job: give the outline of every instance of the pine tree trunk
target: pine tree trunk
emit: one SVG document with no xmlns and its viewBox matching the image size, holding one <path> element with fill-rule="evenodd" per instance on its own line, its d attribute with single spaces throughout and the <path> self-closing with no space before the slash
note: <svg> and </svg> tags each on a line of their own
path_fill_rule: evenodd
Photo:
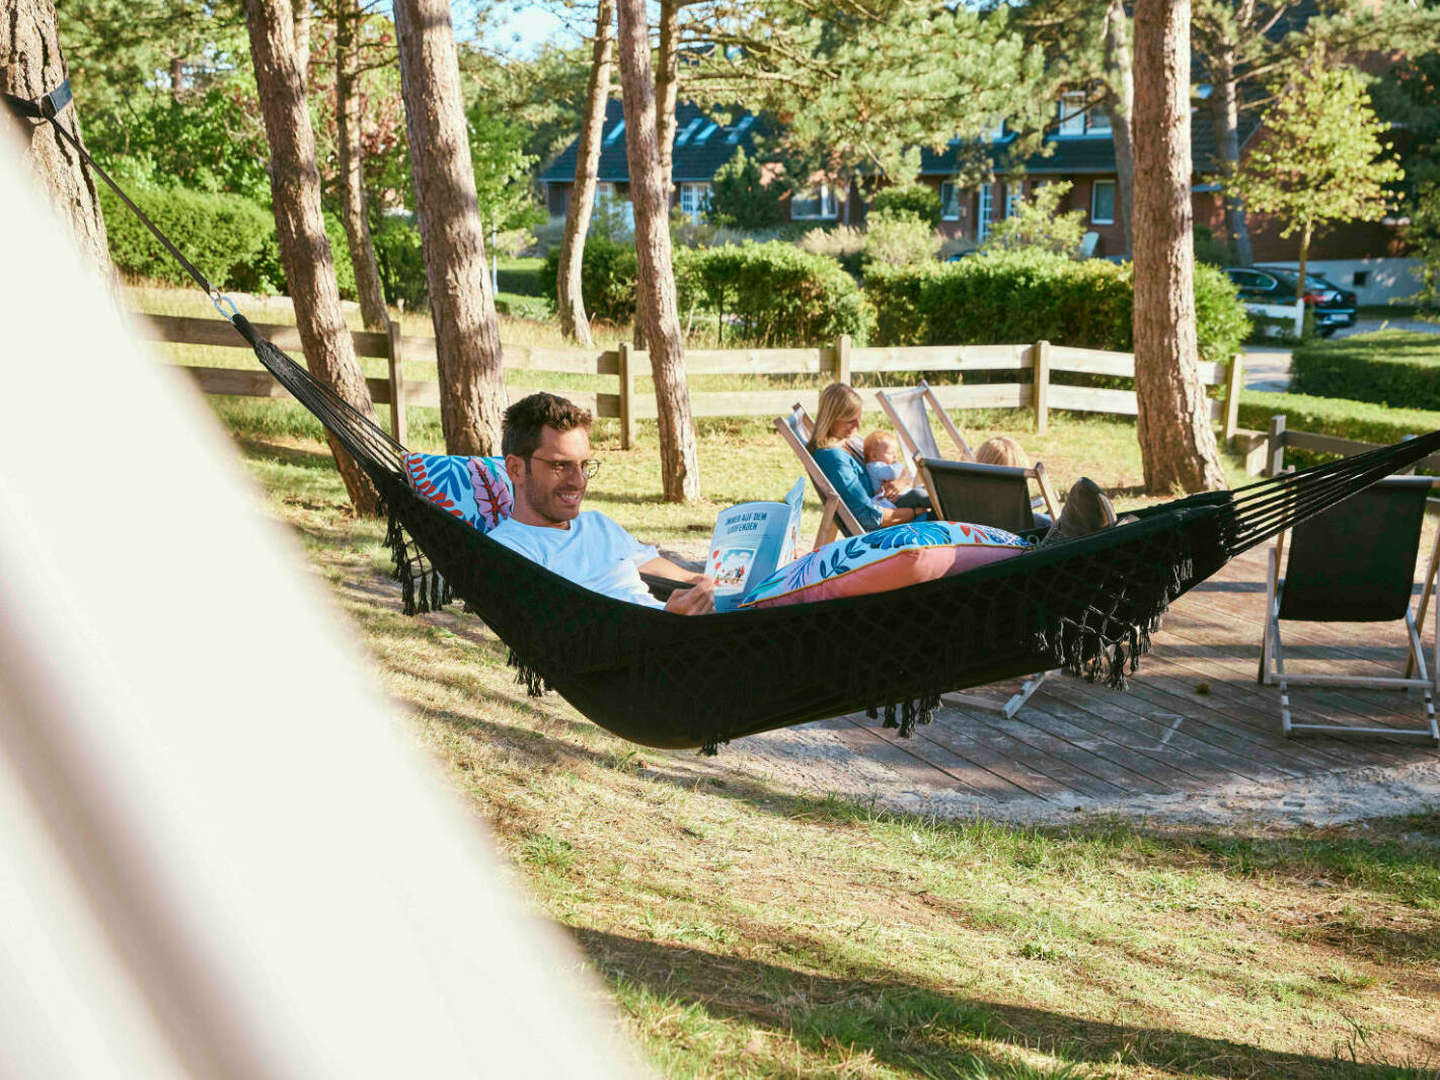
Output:
<svg viewBox="0 0 1440 1080">
<path fill-rule="evenodd" d="M 80 249 L 110 280 L 114 274 L 95 181 L 77 152 L 44 120 L 16 120 L 13 125 L 20 145 L 27 147 L 26 163 L 59 219 L 67 223 Z M 69 75 L 59 40 L 56 12 L 52 0 L 6 0 L 4 13 L 0 17 L 0 91 L 32 101 L 59 88 Z M 76 103 L 72 101 L 56 118 L 83 144 Z M 0 124 L 11 123 L 11 113 L 0 105 Z"/>
<path fill-rule="evenodd" d="M 656 125 L 654 88 L 644 0 L 619 0 L 618 54 L 626 122 L 625 130 L 634 214 L 638 263 L 637 316 L 645 331 L 657 397 L 663 492 L 666 501 L 690 501 L 700 496 L 697 447 L 684 366 L 683 346 L 678 316 L 668 221 L 668 198 L 661 170 Z"/>
<path fill-rule="evenodd" d="M 186 82 L 184 70 L 184 58 L 176 56 L 170 59 L 169 67 L 171 83 L 171 92 L 172 100 L 179 102 L 183 96 L 186 89 Z"/>
<path fill-rule="evenodd" d="M 665 193 L 668 221 L 668 210 L 673 197 L 673 153 L 676 130 L 676 111 L 678 98 L 679 0 L 660 0 L 659 9 L 660 20 L 655 93 L 657 138 L 663 187 Z"/>
<path fill-rule="evenodd" d="M 302 78 L 302 85 L 308 81 L 312 19 L 311 0 L 294 0 L 294 29 L 296 64 Z"/>
<path fill-rule="evenodd" d="M 1214 59 L 1213 72 L 1216 80 L 1212 87 L 1212 115 L 1222 175 L 1227 185 L 1223 200 L 1226 241 L 1233 251 L 1236 262 L 1246 267 L 1253 263 L 1253 250 L 1243 200 L 1227 187 L 1241 164 L 1238 131 L 1238 91 L 1235 76 L 1234 49 L 1229 49 Z"/>
<path fill-rule="evenodd" d="M 595 37 L 585 107 L 577 150 L 577 162 L 575 180 L 570 193 L 558 269 L 557 290 L 560 324 L 563 335 L 589 348 L 593 344 L 583 298 L 582 277 L 584 246 L 592 214 L 598 178 L 598 168 L 606 109 L 609 98 L 614 49 L 614 0 L 598 0 Z"/>
<path fill-rule="evenodd" d="M 1130 21 L 1123 0 L 1111 0 L 1106 12 L 1104 51 L 1107 77 L 1111 90 L 1111 99 L 1107 111 L 1110 118 L 1117 170 L 1117 197 L 1116 216 L 1122 227 L 1126 251 L 1133 253 L 1133 230 L 1132 215 L 1134 191 L 1133 130 L 1132 124 L 1134 93 L 1133 60 L 1130 36 Z"/>
<path fill-rule="evenodd" d="M 1178 488 L 1190 493 L 1225 485 L 1203 384 L 1199 378 L 1192 235 L 1189 78 L 1190 74 L 1190 0 L 1137 0 L 1135 7 L 1135 158 L 1134 345 L 1138 410 L 1137 427 L 1147 487 L 1152 494 L 1167 494 Z"/>
<path fill-rule="evenodd" d="M 246 11 L 254 68 L 271 155 L 270 170 L 273 207 L 282 262 L 309 371 L 332 387 L 352 406 L 373 420 L 375 414 L 367 386 L 354 353 L 353 342 L 342 315 L 331 250 L 324 228 L 315 142 L 295 51 L 293 15 L 288 0 L 247 0 Z M 356 513 L 371 515 L 379 512 L 379 497 L 370 480 L 334 437 L 327 438 Z"/>
<path fill-rule="evenodd" d="M 1312 237 L 1314 224 L 1313 219 L 1307 217 L 1304 221 L 1302 226 L 1298 260 L 1297 302 L 1303 305 L 1305 296 L 1307 292 L 1308 252 Z"/>
<path fill-rule="evenodd" d="M 458 71 L 458 61 L 448 0 L 395 0 L 394 9 L 408 135 L 438 361 L 442 425 L 449 454 L 486 455 L 498 449 L 506 401 L 497 318 L 490 286 Z"/>
<path fill-rule="evenodd" d="M 339 168 L 342 199 L 342 217 L 349 252 L 354 269 L 364 325 L 368 330 L 385 331 L 388 316 L 368 219 L 363 181 L 363 158 L 361 150 L 361 119 L 356 84 L 358 73 L 358 58 L 355 42 L 360 16 L 358 0 L 339 0 L 336 10 L 336 104 Z"/>
</svg>

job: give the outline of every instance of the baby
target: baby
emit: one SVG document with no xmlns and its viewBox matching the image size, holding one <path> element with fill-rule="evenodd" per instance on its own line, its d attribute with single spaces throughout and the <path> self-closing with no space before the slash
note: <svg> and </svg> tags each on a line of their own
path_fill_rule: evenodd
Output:
<svg viewBox="0 0 1440 1080">
<path fill-rule="evenodd" d="M 872 488 L 876 493 L 875 504 L 883 508 L 895 508 L 895 503 L 879 494 L 887 482 L 896 481 L 905 487 L 908 474 L 905 464 L 901 460 L 899 442 L 893 434 L 884 430 L 875 430 L 866 437 L 863 443 L 865 467 Z"/>
</svg>

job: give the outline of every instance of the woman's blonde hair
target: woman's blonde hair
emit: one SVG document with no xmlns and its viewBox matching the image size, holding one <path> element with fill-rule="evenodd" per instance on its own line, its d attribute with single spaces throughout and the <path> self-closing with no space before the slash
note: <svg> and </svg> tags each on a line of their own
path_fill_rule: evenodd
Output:
<svg viewBox="0 0 1440 1080">
<path fill-rule="evenodd" d="M 983 443 L 975 453 L 975 462 L 982 464 L 1024 468 L 1030 468 L 1030 462 L 1017 441 L 1007 436 L 995 436 Z"/>
<path fill-rule="evenodd" d="M 862 410 L 862 401 L 858 393 L 846 383 L 836 382 L 825 387 L 820 394 L 814 429 L 809 445 L 811 452 L 843 443 L 843 439 L 832 436 L 831 431 L 837 422 L 860 417 Z"/>
</svg>

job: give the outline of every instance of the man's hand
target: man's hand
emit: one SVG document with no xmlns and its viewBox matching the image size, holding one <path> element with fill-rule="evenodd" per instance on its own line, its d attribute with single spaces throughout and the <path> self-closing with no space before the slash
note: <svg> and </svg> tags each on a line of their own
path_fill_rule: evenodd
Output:
<svg viewBox="0 0 1440 1080">
<path fill-rule="evenodd" d="M 675 590 L 665 604 L 665 610 L 682 615 L 701 615 L 714 613 L 714 581 L 707 577 L 701 575 L 693 588 Z"/>
</svg>

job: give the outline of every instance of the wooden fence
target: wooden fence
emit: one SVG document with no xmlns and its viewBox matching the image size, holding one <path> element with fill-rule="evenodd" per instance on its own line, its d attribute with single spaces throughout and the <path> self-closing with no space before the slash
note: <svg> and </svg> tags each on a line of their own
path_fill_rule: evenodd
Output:
<svg viewBox="0 0 1440 1080">
<path fill-rule="evenodd" d="M 1253 467 L 1249 470 L 1271 478 L 1285 471 L 1284 457 L 1287 449 L 1296 449 L 1348 456 L 1379 448 L 1384 445 L 1334 436 L 1287 429 L 1286 415 L 1273 415 L 1268 432 L 1258 437 L 1258 449 L 1264 452 L 1258 469 Z M 1405 471 L 1412 472 L 1419 468 L 1440 471 L 1440 454 L 1432 454 Z"/>
<path fill-rule="evenodd" d="M 1017 345 L 889 347 L 854 347 L 846 334 L 831 345 L 813 348 L 686 350 L 687 375 L 827 375 L 848 383 L 854 373 L 1032 371 L 1032 380 L 935 386 L 936 395 L 947 409 L 1034 408 L 1036 432 L 1046 431 L 1050 409 L 1134 415 L 1138 410 L 1134 391 L 1068 385 L 1050 378 L 1058 372 L 1134 377 L 1133 354 L 1056 346 L 1044 341 Z M 567 391 L 565 396 L 598 416 L 620 419 L 623 448 L 632 445 L 637 421 L 657 416 L 654 395 L 635 392 L 635 378 L 649 372 L 648 354 L 623 343 L 615 350 L 505 346 L 505 368 L 616 377 L 617 391 Z M 435 362 L 435 340 L 427 336 L 402 336 L 398 324 L 391 322 L 388 333 L 352 332 L 357 356 L 387 358 L 389 377 L 367 379 L 374 402 L 403 405 L 392 409 L 392 433 L 401 444 L 408 441 L 404 406 L 439 406 L 438 382 L 405 380 L 403 361 Z M 692 410 L 697 417 L 774 416 L 790 411 L 798 391 L 787 389 L 691 393 Z M 247 348 L 230 325 L 222 320 L 171 316 L 143 316 L 152 338 L 163 342 Z M 186 367 L 204 393 L 264 397 L 289 396 L 268 372 L 226 368 Z M 1227 443 L 1236 432 L 1243 367 L 1239 356 L 1227 364 L 1201 363 L 1199 372 L 1205 385 L 1225 388 L 1222 396 L 1211 401 L 1212 419 L 1222 420 Z M 298 353 L 301 344 L 295 326 L 256 323 L 256 329 L 283 349 Z"/>
</svg>

